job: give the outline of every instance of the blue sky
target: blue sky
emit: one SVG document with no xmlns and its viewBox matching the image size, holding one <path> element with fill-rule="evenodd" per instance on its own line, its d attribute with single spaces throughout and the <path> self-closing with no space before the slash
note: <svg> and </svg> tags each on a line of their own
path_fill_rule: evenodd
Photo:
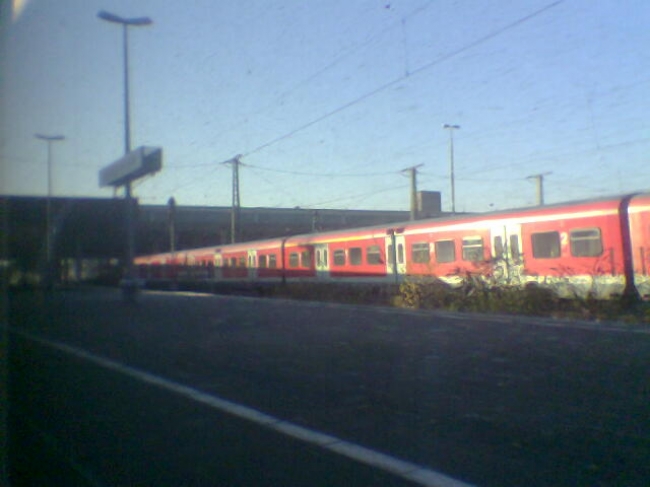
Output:
<svg viewBox="0 0 650 487">
<path fill-rule="evenodd" d="M 202 0 L 170 1 L 14 0 L 14 19 L 10 2 L 4 2 L 1 11 L 1 62 L 0 193 L 43 196 L 47 191 L 46 146 L 33 133 L 64 134 L 67 140 L 53 144 L 54 195 L 110 197 L 114 191 L 98 186 L 98 171 L 123 154 L 122 57 L 120 28 L 96 18 L 101 9 L 126 17 L 149 15 L 154 25 L 130 30 L 132 146 L 163 146 L 164 170 L 135 184 L 133 193 L 145 204 L 164 204 L 171 195 L 182 205 L 230 205 L 231 171 L 221 163 L 241 153 L 240 188 L 242 206 L 383 209 L 408 210 L 409 180 L 400 170 L 421 164 L 418 189 L 442 191 L 444 209 L 450 209 L 449 133 L 441 128 L 444 123 L 461 125 L 455 133 L 456 210 L 483 211 L 535 204 L 537 187 L 526 177 L 545 172 L 545 200 L 549 203 L 649 189 L 650 181 L 650 28 L 649 1 L 591 0 L 410 0 L 394 1 Z"/>
</svg>

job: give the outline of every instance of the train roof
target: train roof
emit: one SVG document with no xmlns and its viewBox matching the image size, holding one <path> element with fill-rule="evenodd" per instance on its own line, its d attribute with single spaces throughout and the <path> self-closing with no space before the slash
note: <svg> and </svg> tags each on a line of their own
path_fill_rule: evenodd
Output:
<svg viewBox="0 0 650 487">
<path fill-rule="evenodd" d="M 266 245 L 270 248 L 277 246 L 278 242 L 285 241 L 290 244 L 297 240 L 302 241 L 326 240 L 329 238 L 343 235 L 363 233 L 375 234 L 379 233 L 386 234 L 387 229 L 396 229 L 422 227 L 433 224 L 460 222 L 468 222 L 507 216 L 514 217 L 518 215 L 527 216 L 551 214 L 561 209 L 595 206 L 602 208 L 617 208 L 623 200 L 641 196 L 650 199 L 650 193 L 638 192 L 598 198 L 586 199 L 564 202 L 540 206 L 533 206 L 507 209 L 488 212 L 467 213 L 448 215 L 442 217 L 417 220 L 409 220 L 370 226 L 293 235 L 229 244 L 219 244 L 196 248 L 179 250 L 175 253 L 181 254 L 190 252 L 194 254 L 219 252 L 221 248 L 237 251 L 245 251 L 254 241 L 256 249 L 263 249 Z M 169 252 L 163 252 L 158 254 L 140 257 L 156 258 L 169 255 Z"/>
<path fill-rule="evenodd" d="M 379 230 L 384 231 L 388 228 L 399 229 L 403 227 L 424 226 L 431 224 L 449 223 L 460 221 L 469 221 L 490 218 L 496 218 L 503 216 L 530 215 L 552 213 L 562 208 L 573 208 L 592 205 L 603 207 L 609 206 L 616 207 L 626 198 L 643 195 L 650 197 L 650 194 L 640 193 L 629 193 L 613 196 L 572 201 L 539 206 L 533 206 L 507 209 L 487 212 L 462 213 L 418 220 L 408 220 L 386 224 L 375 225 L 371 226 L 295 235 L 288 237 L 290 239 L 301 239 L 314 238 L 316 235 L 321 238 L 349 233 L 375 233 Z"/>
</svg>

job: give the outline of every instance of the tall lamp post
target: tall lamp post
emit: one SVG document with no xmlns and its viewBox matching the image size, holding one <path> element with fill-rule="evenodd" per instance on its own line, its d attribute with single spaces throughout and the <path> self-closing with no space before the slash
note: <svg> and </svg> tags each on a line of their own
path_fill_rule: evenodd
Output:
<svg viewBox="0 0 650 487">
<path fill-rule="evenodd" d="M 52 189 L 52 142 L 62 141 L 66 138 L 62 135 L 46 135 L 37 133 L 33 135 L 38 139 L 47 142 L 47 181 L 46 220 L 46 263 L 45 284 L 49 287 L 52 283 L 52 256 L 53 252 L 52 239 L 52 213 L 51 209 Z"/>
<path fill-rule="evenodd" d="M 454 161 L 454 153 L 453 130 L 460 129 L 460 125 L 444 124 L 443 129 L 449 130 L 450 138 L 449 148 L 450 152 L 450 170 L 451 192 L 451 209 L 453 215 L 455 212 L 455 184 Z"/>
<path fill-rule="evenodd" d="M 97 15 L 101 20 L 121 25 L 123 29 L 123 56 L 124 90 L 124 141 L 125 155 L 131 151 L 130 128 L 129 77 L 128 62 L 128 27 L 134 27 L 147 26 L 152 24 L 152 20 L 148 17 L 126 18 L 104 11 L 100 11 Z M 133 292 L 134 282 L 133 262 L 134 252 L 134 241 L 132 189 L 130 181 L 125 184 L 126 214 L 127 248 L 126 251 L 126 287 L 127 293 Z"/>
</svg>

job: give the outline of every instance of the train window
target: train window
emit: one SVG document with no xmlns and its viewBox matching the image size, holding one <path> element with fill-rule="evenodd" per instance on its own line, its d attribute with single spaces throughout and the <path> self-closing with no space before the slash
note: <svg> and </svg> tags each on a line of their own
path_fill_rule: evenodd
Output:
<svg viewBox="0 0 650 487">
<path fill-rule="evenodd" d="M 455 244 L 453 240 L 435 241 L 435 245 L 436 263 L 445 263 L 452 262 L 456 260 L 455 249 Z"/>
<path fill-rule="evenodd" d="M 231 257 L 233 258 L 230 258 L 230 263 L 231 267 L 236 267 L 237 265 L 237 259 L 235 257 Z"/>
<path fill-rule="evenodd" d="M 328 264 L 328 250 L 323 248 L 322 253 L 321 263 L 323 266 L 327 266 Z"/>
<path fill-rule="evenodd" d="M 399 243 L 397 247 L 397 258 L 398 264 L 403 264 L 404 262 L 404 248 L 403 244 Z"/>
<path fill-rule="evenodd" d="M 349 251 L 349 261 L 351 265 L 361 265 L 362 263 L 362 250 L 359 246 L 355 248 L 350 248 Z"/>
<path fill-rule="evenodd" d="M 267 266 L 267 256 L 265 255 L 260 255 L 259 258 L 259 267 L 262 268 L 266 268 Z"/>
<path fill-rule="evenodd" d="M 335 250 L 333 253 L 333 264 L 336 266 L 344 266 L 346 262 L 345 254 L 345 250 Z"/>
<path fill-rule="evenodd" d="M 366 248 L 366 263 L 370 265 L 375 265 L 382 264 L 382 261 L 380 248 L 377 244 Z"/>
<path fill-rule="evenodd" d="M 311 266 L 311 252 L 308 250 L 304 250 L 306 251 L 301 252 L 301 266 L 304 267 L 310 268 Z"/>
<path fill-rule="evenodd" d="M 483 260 L 483 241 L 482 237 L 471 237 L 467 238 L 462 238 L 462 259 L 466 261 L 470 261 L 475 262 Z"/>
<path fill-rule="evenodd" d="M 560 237 L 559 232 L 545 232 L 541 233 L 533 233 L 531 237 L 533 252 L 533 257 L 538 258 L 555 258 L 560 257 Z"/>
<path fill-rule="evenodd" d="M 414 263 L 430 263 L 430 248 L 428 242 L 421 242 L 419 243 L 414 243 L 412 246 L 412 253 L 411 258 Z"/>
<path fill-rule="evenodd" d="M 598 256 L 602 254 L 603 248 L 601 236 L 601 232 L 599 228 L 593 228 L 587 229 L 572 230 L 570 233 L 570 243 L 571 255 L 579 257 L 584 256 Z"/>
<path fill-rule="evenodd" d="M 246 267 L 246 258 L 242 256 L 242 257 L 239 258 L 238 262 L 238 266 L 241 267 Z"/>
<path fill-rule="evenodd" d="M 501 236 L 495 236 L 494 238 L 494 242 L 493 246 L 494 250 L 494 254 L 495 258 L 503 258 L 504 256 L 504 251 L 503 240 Z"/>
<path fill-rule="evenodd" d="M 290 253 L 289 260 L 289 267 L 291 268 L 295 268 L 299 267 L 299 254 L 296 252 L 292 252 L 294 253 Z"/>
<path fill-rule="evenodd" d="M 275 254 L 272 254 L 268 256 L 268 267 L 272 269 L 278 268 L 277 267 L 277 259 Z"/>
<path fill-rule="evenodd" d="M 393 245 L 391 244 L 389 244 L 387 248 L 387 258 L 388 264 L 393 265 L 394 265 L 394 254 Z"/>
</svg>

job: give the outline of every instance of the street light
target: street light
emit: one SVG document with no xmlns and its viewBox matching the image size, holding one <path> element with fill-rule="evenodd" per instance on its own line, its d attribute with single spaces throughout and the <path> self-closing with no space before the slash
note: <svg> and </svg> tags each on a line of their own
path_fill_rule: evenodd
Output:
<svg viewBox="0 0 650 487">
<path fill-rule="evenodd" d="M 53 252 L 52 245 L 52 214 L 51 209 L 52 187 L 52 142 L 62 141 L 66 138 L 62 135 L 44 135 L 39 133 L 33 135 L 38 139 L 47 142 L 47 167 L 48 177 L 46 208 L 46 265 L 45 284 L 49 287 L 52 280 L 52 256 Z"/>
<path fill-rule="evenodd" d="M 147 17 L 125 18 L 102 10 L 98 12 L 97 17 L 105 21 L 122 25 L 123 31 L 123 60 L 124 64 L 123 68 L 124 78 L 124 133 L 125 155 L 131 151 L 130 128 L 129 89 L 128 50 L 128 27 L 134 27 L 152 25 L 152 20 Z M 134 234 L 132 208 L 132 198 L 131 181 L 125 183 L 126 215 L 127 238 L 126 261 L 126 293 L 130 295 L 134 282 L 133 260 L 134 252 Z"/>
<path fill-rule="evenodd" d="M 123 29 L 123 52 L 124 94 L 125 130 L 125 154 L 131 151 L 130 130 L 129 86 L 128 55 L 128 26 L 146 26 L 152 24 L 152 20 L 147 17 L 127 18 L 123 18 L 114 14 L 105 11 L 101 11 L 96 15 L 101 19 L 110 22 L 122 25 Z M 126 189 L 131 189 L 130 186 Z"/>
<path fill-rule="evenodd" d="M 450 170 L 451 190 L 452 214 L 455 214 L 455 196 L 454 161 L 454 155 L 453 134 L 453 130 L 460 129 L 460 125 L 444 124 L 442 129 L 448 129 L 450 136 Z"/>
</svg>

